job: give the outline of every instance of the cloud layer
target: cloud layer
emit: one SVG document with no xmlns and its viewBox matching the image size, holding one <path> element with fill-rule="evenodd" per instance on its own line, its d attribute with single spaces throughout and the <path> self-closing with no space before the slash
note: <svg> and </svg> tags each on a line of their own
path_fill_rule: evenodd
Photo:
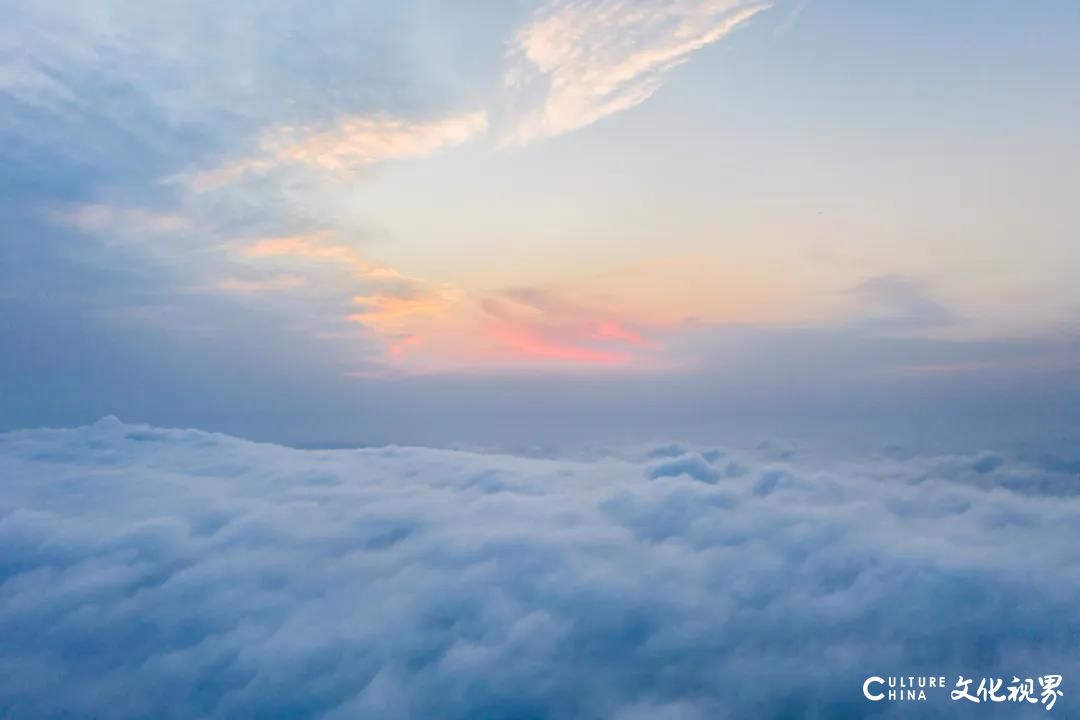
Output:
<svg viewBox="0 0 1080 720">
<path fill-rule="evenodd" d="M 161 430 L 107 419 L 91 427 L 60 431 L 26 431 L 0 436 L 0 548 L 0 713 L 7 717 L 586 718 L 689 718 L 914 716 L 907 705 L 866 704 L 858 689 L 868 674 L 1065 675 L 1065 695 L 1054 712 L 1067 717 L 1080 667 L 1073 650 L 1080 623 L 1074 604 L 1080 588 L 1080 509 L 1074 467 L 1034 467 L 998 454 L 926 458 L 895 452 L 855 462 L 829 463 L 767 448 L 749 454 L 671 444 L 584 462 L 395 447 L 345 451 L 300 451 L 198 432 Z M 955 717 L 969 709 L 938 696 L 917 708 L 919 717 Z"/>
</svg>

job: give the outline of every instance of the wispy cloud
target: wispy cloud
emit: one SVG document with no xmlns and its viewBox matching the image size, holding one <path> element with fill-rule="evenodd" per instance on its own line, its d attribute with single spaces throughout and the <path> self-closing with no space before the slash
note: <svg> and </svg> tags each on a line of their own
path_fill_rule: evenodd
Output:
<svg viewBox="0 0 1080 720">
<path fill-rule="evenodd" d="M 563 0 L 550 3 L 515 37 L 504 81 L 508 88 L 525 96 L 525 112 L 515 119 L 503 143 L 520 144 L 587 126 L 605 117 L 635 107 L 650 97 L 661 85 L 667 72 L 686 61 L 692 53 L 717 41 L 761 11 L 771 6 L 766 2 L 745 2 L 741 0 L 676 0 L 662 3 L 614 0 Z"/>
<path fill-rule="evenodd" d="M 371 295 L 355 296 L 354 301 L 361 309 L 349 317 L 359 322 L 368 323 L 374 322 L 388 326 L 408 318 L 423 315 L 437 314 L 446 307 L 440 298 L 430 294 L 418 295 L 420 296 L 405 297 L 389 295 Z"/>
<path fill-rule="evenodd" d="M 780 38 L 788 34 L 795 26 L 798 22 L 801 15 L 809 4 L 810 0 L 798 0 L 787 12 L 786 16 L 776 27 L 773 34 L 775 38 Z"/>
<path fill-rule="evenodd" d="M 908 330 L 925 330 L 947 325 L 955 320 L 953 311 L 933 296 L 923 283 L 916 279 L 900 275 L 883 275 L 867 278 L 848 292 L 858 301 L 861 313 L 856 322 L 857 327 L 867 330 L 895 331 Z"/>
<path fill-rule="evenodd" d="M 307 285 L 307 280 L 302 276 L 291 274 L 278 274 L 266 279 L 257 280 L 238 277 L 226 277 L 212 287 L 219 292 L 241 294 L 260 294 L 292 290 Z"/>
<path fill-rule="evenodd" d="M 393 268 L 367 260 L 357 251 L 348 245 L 326 242 L 334 233 L 325 231 L 315 233 L 280 237 L 263 238 L 246 245 L 240 251 L 242 255 L 249 258 L 292 257 L 327 263 L 345 268 L 361 278 L 385 280 L 408 279 L 405 275 Z"/>
<path fill-rule="evenodd" d="M 171 212 L 161 212 L 143 208 L 115 206 L 101 203 L 86 203 L 64 207 L 53 212 L 51 216 L 54 221 L 87 233 L 101 236 L 105 242 L 115 242 L 121 240 L 135 240 L 151 235 L 170 234 L 189 229 L 191 225 L 189 220 L 182 215 Z"/>
<path fill-rule="evenodd" d="M 486 112 L 471 112 L 434 120 L 417 122 L 385 117 L 346 116 L 338 120 L 335 126 L 327 131 L 305 127 L 280 126 L 263 132 L 259 142 L 261 155 L 234 161 L 197 173 L 191 180 L 192 190 L 205 192 L 233 182 L 247 175 L 265 173 L 279 167 L 292 165 L 309 166 L 328 171 L 340 171 L 365 167 L 387 161 L 428 156 L 448 147 L 462 143 L 482 133 L 487 127 Z"/>
<path fill-rule="evenodd" d="M 387 360 L 392 363 L 401 363 L 407 355 L 425 346 L 433 321 L 447 314 L 457 301 L 457 293 L 449 289 L 418 285 L 410 289 L 407 294 L 402 294 L 400 289 L 396 292 L 385 292 L 354 297 L 353 301 L 359 309 L 347 317 L 350 321 L 362 325 L 383 341 Z"/>
<path fill-rule="evenodd" d="M 383 344 L 387 360 L 396 360 L 422 344 L 431 319 L 445 314 L 457 299 L 457 293 L 450 288 L 433 285 L 421 279 L 407 275 L 394 268 L 369 260 L 353 247 L 333 240 L 334 232 L 322 231 L 309 234 L 264 238 L 243 245 L 239 252 L 241 258 L 252 260 L 281 259 L 287 262 L 305 261 L 345 271 L 351 279 L 342 292 L 349 292 L 350 304 L 356 308 L 344 316 L 344 320 L 362 326 Z M 254 293 L 274 285 L 272 280 L 252 284 L 242 283 L 234 286 L 234 291 L 250 290 Z"/>
</svg>

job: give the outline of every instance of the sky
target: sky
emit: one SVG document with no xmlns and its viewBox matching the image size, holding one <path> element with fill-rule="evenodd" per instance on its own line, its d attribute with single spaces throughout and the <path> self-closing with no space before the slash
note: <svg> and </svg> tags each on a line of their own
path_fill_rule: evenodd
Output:
<svg viewBox="0 0 1080 720">
<path fill-rule="evenodd" d="M 1080 8 L 1073 2 L 862 3 L 821 0 L 625 0 L 326 2 L 141 3 L 130 0 L 6 3 L 0 35 L 0 429 L 83 424 L 110 413 L 132 421 L 206 428 L 296 444 L 511 442 L 517 436 L 700 437 L 724 428 L 893 424 L 926 441 L 972 428 L 1011 436 L 1033 426 L 1076 441 L 1080 392 L 1080 208 L 1080 87 Z"/>
</svg>

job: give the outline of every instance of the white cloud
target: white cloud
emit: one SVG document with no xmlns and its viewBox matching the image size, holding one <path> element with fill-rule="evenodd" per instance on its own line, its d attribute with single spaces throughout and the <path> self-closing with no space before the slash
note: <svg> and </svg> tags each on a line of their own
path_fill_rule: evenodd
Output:
<svg viewBox="0 0 1080 720">
<path fill-rule="evenodd" d="M 413 448 L 301 451 L 197 432 L 125 425 L 110 419 L 89 428 L 19 432 L 0 436 L 0 548 L 0 709 L 12 717 L 187 717 L 570 718 L 852 716 L 867 712 L 857 689 L 868 674 L 1063 674 L 1068 682 L 1080 676 L 1072 639 L 1080 629 L 1074 601 L 1080 591 L 1080 499 L 1067 468 L 1038 468 L 993 454 L 962 457 L 887 456 L 833 464 L 786 452 L 784 464 L 755 455 L 670 445 L 649 453 L 590 461 L 546 460 Z M 920 708 L 928 716 L 957 710 L 940 696 Z M 1069 714 L 1069 687 L 1056 710 Z"/>
<path fill-rule="evenodd" d="M 520 144 L 587 126 L 605 117 L 635 107 L 650 97 L 660 87 L 667 72 L 686 61 L 692 53 L 726 36 L 730 31 L 771 5 L 766 2 L 747 2 L 743 0 L 668 0 L 662 3 L 618 0 L 555 0 L 535 16 L 534 20 L 517 34 L 504 80 L 507 86 L 520 93 L 540 96 L 515 121 L 504 142 Z"/>
</svg>

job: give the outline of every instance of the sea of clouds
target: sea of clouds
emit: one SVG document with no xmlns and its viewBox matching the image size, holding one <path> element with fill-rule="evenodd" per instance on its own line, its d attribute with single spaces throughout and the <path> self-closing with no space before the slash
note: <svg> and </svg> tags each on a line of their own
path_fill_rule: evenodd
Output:
<svg viewBox="0 0 1080 720">
<path fill-rule="evenodd" d="M 920 456 L 895 449 L 859 460 L 822 460 L 764 447 L 745 452 L 674 444 L 615 451 L 600 459 L 544 459 L 405 447 L 346 450 L 298 450 L 196 431 L 158 429 L 107 420 L 79 429 L 19 431 L 0 437 L 0 718 L 373 718 L 694 720 L 868 717 L 1071 717 L 1080 688 L 1080 479 L 1075 464 L 1025 461 L 989 452 L 968 456 Z M 1041 705 L 970 705 L 933 694 L 925 703 L 868 703 L 860 690 L 867 675 L 919 675 L 1025 677 L 1061 673 L 1064 693 L 1050 715 Z"/>
</svg>

